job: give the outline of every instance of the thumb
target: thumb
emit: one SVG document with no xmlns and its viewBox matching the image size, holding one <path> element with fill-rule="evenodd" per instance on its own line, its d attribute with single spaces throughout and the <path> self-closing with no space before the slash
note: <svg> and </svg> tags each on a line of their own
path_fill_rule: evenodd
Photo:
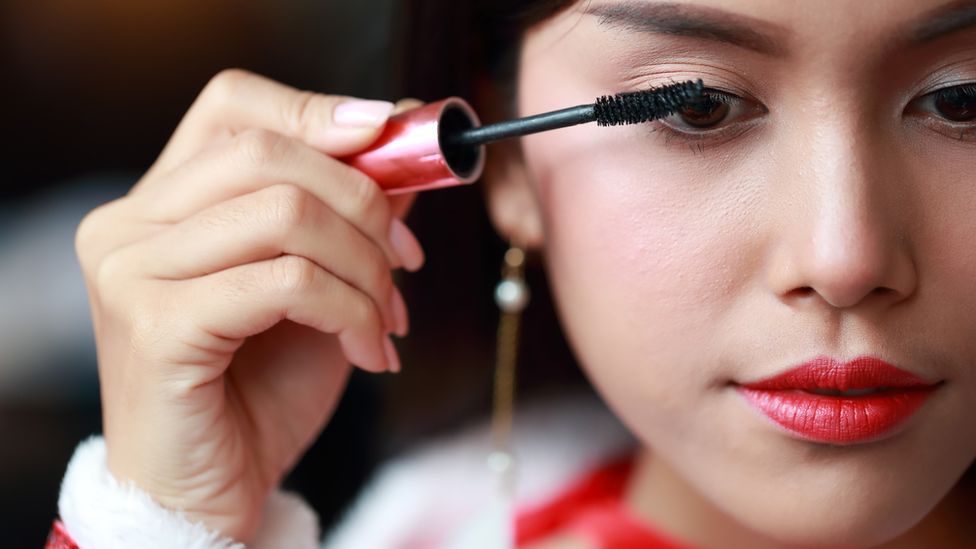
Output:
<svg viewBox="0 0 976 549">
<path fill-rule="evenodd" d="M 379 136 L 380 132 L 394 111 L 395 105 L 387 101 L 361 99 L 313 94 L 307 100 L 307 104 L 303 107 L 306 111 L 301 117 L 295 130 L 305 142 L 327 154 L 339 157 L 356 152 L 367 147 Z"/>
</svg>

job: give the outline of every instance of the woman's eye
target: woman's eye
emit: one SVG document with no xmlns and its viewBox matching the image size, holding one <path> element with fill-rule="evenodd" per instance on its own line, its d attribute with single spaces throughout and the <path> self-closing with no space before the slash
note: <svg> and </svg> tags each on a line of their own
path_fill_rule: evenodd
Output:
<svg viewBox="0 0 976 549">
<path fill-rule="evenodd" d="M 950 87 L 934 93 L 934 106 L 940 115 L 953 122 L 965 122 L 976 121 L 976 85 Z"/>
<path fill-rule="evenodd" d="M 729 93 L 711 89 L 706 89 L 706 96 L 698 102 L 689 104 L 668 117 L 661 119 L 661 123 L 670 129 L 679 133 L 698 134 L 706 133 L 733 124 L 763 111 L 760 105 Z"/>
<path fill-rule="evenodd" d="M 687 105 L 676 113 L 684 123 L 697 128 L 710 128 L 722 122 L 728 115 L 730 111 L 730 104 L 707 96 L 700 101 Z"/>
<path fill-rule="evenodd" d="M 967 142 L 976 141 L 976 82 L 943 88 L 914 99 L 906 109 L 906 113 L 918 121 L 924 126 L 938 133 L 956 140 Z"/>
<path fill-rule="evenodd" d="M 914 109 L 926 113 L 933 114 L 949 122 L 960 123 L 972 122 L 976 121 L 976 83 L 972 83 L 944 88 L 925 95 L 916 100 Z"/>
</svg>

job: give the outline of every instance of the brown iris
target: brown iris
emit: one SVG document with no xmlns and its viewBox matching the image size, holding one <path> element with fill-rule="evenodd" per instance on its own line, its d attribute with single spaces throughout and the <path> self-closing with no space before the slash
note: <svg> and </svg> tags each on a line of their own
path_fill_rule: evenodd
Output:
<svg viewBox="0 0 976 549">
<path fill-rule="evenodd" d="M 707 128 L 718 124 L 728 116 L 730 108 L 728 103 L 723 101 L 714 99 L 707 96 L 700 101 L 689 104 L 678 112 L 683 122 L 691 126 L 699 128 Z"/>
<path fill-rule="evenodd" d="M 960 122 L 966 122 L 976 120 L 976 93 L 968 93 L 959 88 L 951 88 L 936 95 L 934 105 L 940 115 L 951 121 Z"/>
</svg>

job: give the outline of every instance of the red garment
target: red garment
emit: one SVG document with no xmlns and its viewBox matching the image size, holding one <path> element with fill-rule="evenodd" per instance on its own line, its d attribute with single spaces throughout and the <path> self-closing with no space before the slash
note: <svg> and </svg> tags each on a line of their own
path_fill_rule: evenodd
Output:
<svg viewBox="0 0 976 549">
<path fill-rule="evenodd" d="M 572 534 L 588 540 L 600 549 L 696 549 L 676 540 L 634 517 L 623 503 L 622 499 L 627 482 L 634 467 L 634 456 L 628 455 L 589 473 L 554 499 L 540 507 L 519 512 L 516 517 L 516 545 L 521 547 L 557 534 Z M 60 520 L 55 520 L 45 545 L 45 549 L 79 549 L 68 533 Z"/>
<path fill-rule="evenodd" d="M 578 536 L 588 540 L 600 549 L 696 549 L 672 538 L 636 518 L 623 503 L 623 496 L 627 481 L 634 468 L 634 455 L 627 455 L 591 472 L 553 500 L 538 508 L 518 513 L 516 520 L 516 545 L 521 547 L 557 534 L 566 534 Z"/>
<path fill-rule="evenodd" d="M 52 528 L 47 538 L 44 549 L 80 549 L 67 532 L 63 524 L 60 520 L 55 520 L 52 525 Z"/>
</svg>

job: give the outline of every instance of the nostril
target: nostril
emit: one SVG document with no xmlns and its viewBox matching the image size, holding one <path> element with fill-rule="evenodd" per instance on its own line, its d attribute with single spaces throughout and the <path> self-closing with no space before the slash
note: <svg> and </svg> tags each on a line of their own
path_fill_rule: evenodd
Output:
<svg viewBox="0 0 976 549">
<path fill-rule="evenodd" d="M 801 301 L 805 301 L 813 291 L 811 287 L 800 287 L 798 288 L 794 288 L 781 295 L 781 299 L 788 302 Z"/>
</svg>

